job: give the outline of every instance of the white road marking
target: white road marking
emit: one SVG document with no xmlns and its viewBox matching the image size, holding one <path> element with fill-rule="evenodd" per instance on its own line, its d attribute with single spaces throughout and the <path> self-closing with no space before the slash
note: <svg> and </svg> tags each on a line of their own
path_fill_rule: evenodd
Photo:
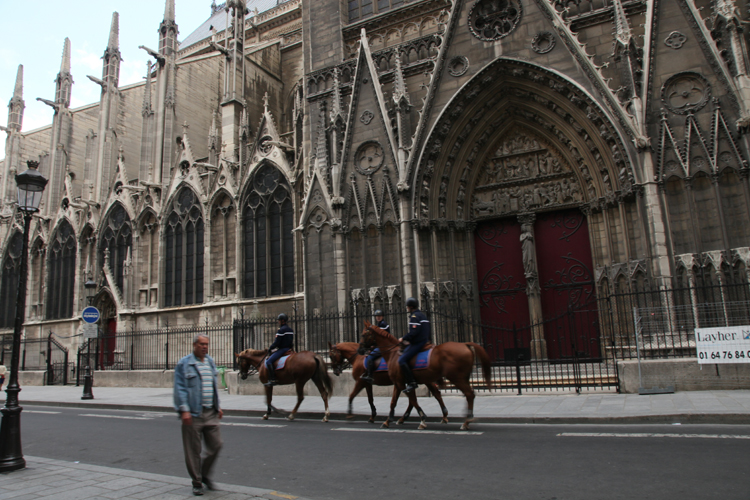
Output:
<svg viewBox="0 0 750 500">
<path fill-rule="evenodd" d="M 24 410 L 23 413 L 29 413 L 48 414 L 59 414 L 62 412 L 56 411 L 49 411 L 31 410 Z"/>
<path fill-rule="evenodd" d="M 690 438 L 713 439 L 742 439 L 746 440 L 750 439 L 750 435 L 709 434 L 679 434 L 657 433 L 559 433 L 557 437 L 604 437 L 627 438 Z"/>
<path fill-rule="evenodd" d="M 286 427 L 286 425 L 266 424 L 241 423 L 236 423 L 222 422 L 220 426 L 233 426 L 250 427 L 273 428 L 279 428 Z"/>
<path fill-rule="evenodd" d="M 142 417 L 122 416 L 111 415 L 95 414 L 79 414 L 79 416 L 89 417 L 106 418 L 120 419 L 139 420 L 154 420 L 151 418 Z"/>
<path fill-rule="evenodd" d="M 482 435 L 484 432 L 466 431 L 447 431 L 425 430 L 388 429 L 375 429 L 353 428 L 335 428 L 331 430 L 338 431 L 361 432 L 399 433 L 425 434 L 448 435 Z"/>
</svg>

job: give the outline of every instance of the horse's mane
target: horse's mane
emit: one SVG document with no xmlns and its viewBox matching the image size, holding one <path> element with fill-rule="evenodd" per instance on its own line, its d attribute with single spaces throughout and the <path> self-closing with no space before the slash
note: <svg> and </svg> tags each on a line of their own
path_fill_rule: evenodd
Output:
<svg viewBox="0 0 750 500">
<path fill-rule="evenodd" d="M 251 357 L 264 356 L 268 353 L 267 349 L 261 350 L 250 349 L 246 349 L 240 353 L 239 356 L 242 357 Z"/>
<path fill-rule="evenodd" d="M 385 338 L 394 342 L 397 342 L 397 338 L 395 336 L 383 329 L 374 324 L 369 324 L 368 328 L 379 336 Z"/>
</svg>

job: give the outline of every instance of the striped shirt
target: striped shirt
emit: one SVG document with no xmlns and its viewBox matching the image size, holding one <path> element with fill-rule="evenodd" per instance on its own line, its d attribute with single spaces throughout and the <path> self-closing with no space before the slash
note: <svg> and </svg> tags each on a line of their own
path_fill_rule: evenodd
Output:
<svg viewBox="0 0 750 500">
<path fill-rule="evenodd" d="M 210 408 L 214 406 L 214 401 L 213 372 L 210 365 L 207 361 L 201 362 L 196 356 L 196 364 L 202 383 L 202 406 L 205 408 Z"/>
</svg>

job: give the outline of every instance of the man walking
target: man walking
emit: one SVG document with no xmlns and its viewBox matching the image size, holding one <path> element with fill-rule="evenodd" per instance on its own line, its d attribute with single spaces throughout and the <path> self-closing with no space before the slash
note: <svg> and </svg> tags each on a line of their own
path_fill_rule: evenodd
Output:
<svg viewBox="0 0 750 500">
<path fill-rule="evenodd" d="M 203 485 L 210 490 L 214 489 L 210 474 L 215 460 L 222 446 L 219 421 L 223 416 L 218 397 L 217 370 L 214 360 L 208 355 L 209 337 L 199 334 L 194 337 L 193 353 L 182 358 L 175 367 L 174 384 L 174 407 L 180 416 L 182 424 L 182 438 L 186 465 L 192 481 L 194 495 L 198 496 L 203 495 Z M 202 437 L 205 441 L 205 453 L 201 458 L 201 445 Z"/>
</svg>

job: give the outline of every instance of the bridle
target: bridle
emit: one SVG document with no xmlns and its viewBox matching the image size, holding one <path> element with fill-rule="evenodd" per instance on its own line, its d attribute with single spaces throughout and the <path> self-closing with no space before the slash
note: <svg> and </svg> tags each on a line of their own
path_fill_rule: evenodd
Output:
<svg viewBox="0 0 750 500">
<path fill-rule="evenodd" d="M 242 361 L 240 361 L 240 376 L 244 381 L 249 376 L 254 375 L 259 372 L 259 367 L 265 358 L 261 359 L 257 366 L 253 363 L 251 359 L 246 357 L 240 357 L 240 359 L 245 361 L 249 365 L 246 372 L 242 373 Z"/>
<path fill-rule="evenodd" d="M 345 370 L 351 367 L 352 365 L 339 349 L 334 344 L 329 352 L 329 356 L 331 360 L 331 366 L 333 371 L 336 376 L 338 376 Z M 338 362 L 334 362 L 333 355 L 335 354 L 338 356 L 339 360 Z"/>
</svg>

